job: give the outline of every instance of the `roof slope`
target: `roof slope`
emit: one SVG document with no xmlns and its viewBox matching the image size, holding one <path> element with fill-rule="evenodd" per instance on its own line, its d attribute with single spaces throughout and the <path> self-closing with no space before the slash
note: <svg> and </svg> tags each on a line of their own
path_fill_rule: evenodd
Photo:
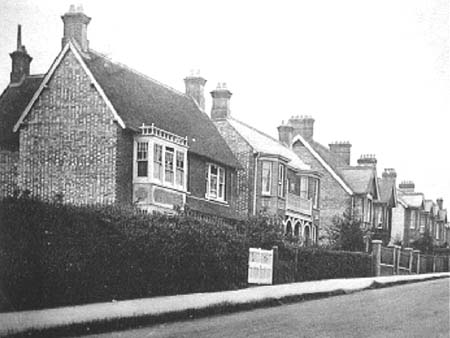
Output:
<svg viewBox="0 0 450 338">
<path fill-rule="evenodd" d="M 9 85 L 4 91 L 0 97 L 0 149 L 17 150 L 19 143 L 19 133 L 14 133 L 13 128 L 15 124 L 38 88 L 44 76 L 45 75 L 34 75 L 32 76 L 26 77 L 22 83 L 18 85 Z"/>
<path fill-rule="evenodd" d="M 192 98 L 162 84 L 123 65 L 113 62 L 104 56 L 91 50 L 87 55 L 83 55 L 83 60 L 127 127 L 136 130 L 143 124 L 151 125 L 153 123 L 158 127 L 183 137 L 187 136 L 190 151 L 228 166 L 239 167 L 238 162 L 212 122 L 206 114 L 200 110 Z"/>
<path fill-rule="evenodd" d="M 380 194 L 380 201 L 383 202 L 387 203 L 392 199 L 395 194 L 395 181 L 383 178 L 382 178 L 378 180 L 379 184 Z"/>
<path fill-rule="evenodd" d="M 305 170 L 311 170 L 310 166 L 306 164 L 299 158 L 297 154 L 272 137 L 242 122 L 230 117 L 228 121 L 235 130 L 258 152 L 269 154 L 276 154 L 286 158 L 289 160 L 288 165 L 294 169 Z"/>
<path fill-rule="evenodd" d="M 373 180 L 375 176 L 374 168 L 368 167 L 353 167 L 341 168 L 341 173 L 346 182 L 349 184 L 353 191 L 357 194 L 366 194 L 370 192 Z"/>
<path fill-rule="evenodd" d="M 400 199 L 409 207 L 415 208 L 419 208 L 423 205 L 424 195 L 421 193 L 403 193 L 399 194 L 399 199 Z"/>
</svg>

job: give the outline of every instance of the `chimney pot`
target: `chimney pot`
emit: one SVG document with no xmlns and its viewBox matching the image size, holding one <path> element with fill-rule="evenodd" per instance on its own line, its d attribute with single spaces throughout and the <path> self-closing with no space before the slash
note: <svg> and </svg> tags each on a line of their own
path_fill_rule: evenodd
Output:
<svg viewBox="0 0 450 338">
<path fill-rule="evenodd" d="M 358 165 L 361 166 L 369 166 L 376 167 L 377 163 L 377 160 L 375 155 L 373 154 L 364 154 L 360 156 L 360 157 L 357 161 Z"/>
<path fill-rule="evenodd" d="M 313 138 L 314 128 L 314 124 L 315 120 L 310 116 L 298 116 L 298 114 L 296 117 L 292 117 L 287 123 L 293 127 L 293 136 L 297 135 L 301 135 L 306 141 L 311 141 Z"/>
<path fill-rule="evenodd" d="M 329 144 L 329 148 L 332 153 L 336 154 L 339 158 L 343 160 L 343 161 L 346 165 L 350 165 L 351 153 L 351 144 L 348 142 L 343 141 L 339 142 L 340 141 L 336 141 Z"/>
<path fill-rule="evenodd" d="M 86 52 L 89 47 L 89 42 L 87 38 L 87 27 L 91 19 L 91 18 L 83 13 L 83 8 L 79 5 L 76 10 L 74 5 L 71 5 L 69 11 L 61 17 L 64 23 L 64 28 L 62 42 L 62 48 L 71 40 L 75 40 L 81 49 L 82 51 Z"/>
<path fill-rule="evenodd" d="M 225 82 L 219 82 L 216 89 L 211 92 L 211 95 L 213 99 L 213 103 L 211 111 L 211 120 L 225 119 L 229 117 L 231 113 L 230 108 L 230 99 L 232 94 L 227 88 Z"/>
<path fill-rule="evenodd" d="M 17 47 L 15 51 L 10 54 L 12 60 L 12 64 L 10 76 L 10 83 L 17 83 L 21 82 L 23 78 L 30 75 L 30 64 L 33 58 L 28 54 L 24 45 L 22 45 L 22 36 L 21 25 L 18 25 L 17 36 Z"/>
<path fill-rule="evenodd" d="M 405 192 L 414 192 L 415 188 L 415 185 L 413 181 L 402 181 L 399 185 L 399 189 Z"/>
<path fill-rule="evenodd" d="M 205 109 L 205 105 L 204 88 L 206 80 L 200 76 L 200 70 L 191 70 L 191 75 L 184 79 L 185 85 L 185 93 L 189 96 L 194 99 L 200 108 L 204 111 Z"/>
</svg>

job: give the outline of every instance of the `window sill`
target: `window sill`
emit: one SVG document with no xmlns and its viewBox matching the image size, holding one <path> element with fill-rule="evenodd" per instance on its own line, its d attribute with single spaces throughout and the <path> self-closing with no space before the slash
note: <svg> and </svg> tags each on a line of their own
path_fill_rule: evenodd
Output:
<svg viewBox="0 0 450 338">
<path fill-rule="evenodd" d="M 205 197 L 205 198 L 194 196 L 189 194 L 189 197 L 198 200 L 208 202 L 215 204 L 221 205 L 222 206 L 229 207 L 229 203 L 227 201 L 223 201 L 209 198 Z"/>
</svg>

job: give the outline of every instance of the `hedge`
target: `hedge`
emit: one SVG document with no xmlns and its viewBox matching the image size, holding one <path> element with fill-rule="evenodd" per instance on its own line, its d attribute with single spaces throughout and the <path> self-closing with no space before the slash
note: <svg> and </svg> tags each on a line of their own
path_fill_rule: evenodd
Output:
<svg viewBox="0 0 450 338">
<path fill-rule="evenodd" d="M 35 199 L 23 197 L 0 199 L 0 311 L 33 309 L 186 293 L 235 289 L 247 286 L 248 247 L 260 247 L 269 249 L 276 244 L 280 249 L 280 277 L 281 282 L 341 277 L 352 277 L 366 274 L 370 265 L 364 255 L 306 249 L 301 249 L 295 276 L 294 257 L 295 251 L 282 235 L 282 227 L 271 219 L 258 217 L 230 225 L 219 225 L 199 221 L 184 215 L 168 216 L 159 214 L 149 215 L 140 214 L 131 209 L 108 206 L 97 206 L 85 207 L 43 202 Z"/>
</svg>

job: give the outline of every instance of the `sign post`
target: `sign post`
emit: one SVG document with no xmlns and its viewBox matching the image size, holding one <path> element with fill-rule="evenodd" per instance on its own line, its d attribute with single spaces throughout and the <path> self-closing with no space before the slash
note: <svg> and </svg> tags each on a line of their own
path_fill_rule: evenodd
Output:
<svg viewBox="0 0 450 338">
<path fill-rule="evenodd" d="M 249 258 L 248 281 L 249 284 L 273 284 L 273 250 L 265 250 L 258 248 L 249 248 Z"/>
</svg>

